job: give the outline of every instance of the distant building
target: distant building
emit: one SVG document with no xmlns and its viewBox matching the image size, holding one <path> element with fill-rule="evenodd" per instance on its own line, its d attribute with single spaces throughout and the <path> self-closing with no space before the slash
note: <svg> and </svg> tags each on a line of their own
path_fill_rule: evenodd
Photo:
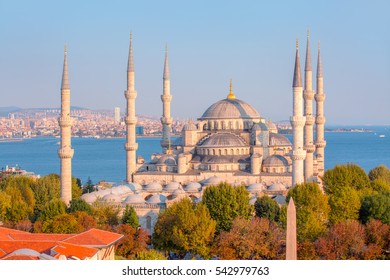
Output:
<svg viewBox="0 0 390 280">
<path fill-rule="evenodd" d="M 138 126 L 137 124 L 136 129 L 136 135 L 138 135 L 143 136 L 144 134 L 144 126 Z"/>
<path fill-rule="evenodd" d="M 120 122 L 120 107 L 115 107 L 114 110 L 114 120 L 115 124 L 119 124 Z"/>
</svg>

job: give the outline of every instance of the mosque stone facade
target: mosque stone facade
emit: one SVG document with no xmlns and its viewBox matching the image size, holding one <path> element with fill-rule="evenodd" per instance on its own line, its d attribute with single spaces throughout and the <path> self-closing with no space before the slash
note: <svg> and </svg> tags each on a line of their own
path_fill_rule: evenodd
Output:
<svg viewBox="0 0 390 280">
<path fill-rule="evenodd" d="M 201 201 L 203 192 L 208 186 L 226 182 L 235 186 L 244 185 L 250 194 L 250 203 L 254 204 L 258 196 L 269 195 L 280 204 L 284 204 L 288 189 L 301 182 L 318 181 L 324 170 L 324 149 L 326 144 L 323 133 L 323 126 L 325 122 L 323 103 L 325 96 L 323 92 L 322 65 L 318 50 L 317 83 L 317 95 L 312 88 L 312 80 L 309 36 L 308 36 L 305 71 L 305 87 L 302 86 L 298 45 L 297 43 L 293 83 L 293 113 L 291 120 L 293 131 L 293 143 L 283 135 L 278 133 L 276 125 L 264 117 L 250 104 L 236 97 L 230 80 L 230 89 L 226 97 L 211 104 L 196 121 L 190 121 L 184 126 L 180 137 L 172 140 L 170 134 L 172 120 L 170 110 L 170 103 L 172 99 L 170 92 L 170 76 L 168 64 L 168 53 L 166 49 L 163 79 L 163 93 L 161 97 L 163 112 L 161 119 L 163 130 L 161 144 L 162 150 L 148 159 L 136 155 L 137 145 L 135 135 L 135 100 L 137 93 L 135 89 L 133 52 L 131 39 L 130 44 L 128 67 L 128 87 L 125 93 L 127 104 L 127 137 L 125 148 L 127 156 L 126 166 L 126 182 L 107 189 L 101 188 L 96 192 L 85 194 L 81 197 L 90 204 L 98 199 L 125 207 L 130 204 L 136 210 L 141 226 L 152 233 L 160 211 L 184 197 L 188 197 L 195 202 Z M 313 95 L 316 103 L 316 116 L 312 111 Z M 314 122 L 316 126 L 316 141 L 313 140 Z"/>
</svg>

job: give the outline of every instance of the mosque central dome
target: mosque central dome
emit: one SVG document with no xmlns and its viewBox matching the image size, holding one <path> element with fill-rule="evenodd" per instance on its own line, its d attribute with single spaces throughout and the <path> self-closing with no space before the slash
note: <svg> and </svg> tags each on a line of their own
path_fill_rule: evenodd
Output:
<svg viewBox="0 0 390 280">
<path fill-rule="evenodd" d="M 211 105 L 204 113 L 200 119 L 256 119 L 260 118 L 260 114 L 249 104 L 241 100 L 237 99 L 228 99 L 228 98 L 219 101 Z"/>
</svg>

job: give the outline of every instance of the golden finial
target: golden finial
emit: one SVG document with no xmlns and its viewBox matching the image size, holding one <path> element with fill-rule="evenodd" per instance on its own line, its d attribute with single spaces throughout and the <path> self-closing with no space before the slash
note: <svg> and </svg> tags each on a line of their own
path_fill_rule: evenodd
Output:
<svg viewBox="0 0 390 280">
<path fill-rule="evenodd" d="M 234 100 L 236 98 L 232 90 L 232 79 L 230 79 L 230 91 L 227 97 L 227 99 L 232 100 Z"/>
<path fill-rule="evenodd" d="M 296 48 L 298 51 L 298 38 L 296 38 Z"/>
</svg>

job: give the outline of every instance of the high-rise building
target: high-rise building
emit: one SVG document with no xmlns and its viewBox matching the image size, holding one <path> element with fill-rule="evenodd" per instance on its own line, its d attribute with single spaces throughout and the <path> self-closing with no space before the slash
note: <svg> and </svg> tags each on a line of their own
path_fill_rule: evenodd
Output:
<svg viewBox="0 0 390 280">
<path fill-rule="evenodd" d="M 120 107 L 115 107 L 114 110 L 114 120 L 115 124 L 118 124 L 120 121 Z"/>
</svg>

